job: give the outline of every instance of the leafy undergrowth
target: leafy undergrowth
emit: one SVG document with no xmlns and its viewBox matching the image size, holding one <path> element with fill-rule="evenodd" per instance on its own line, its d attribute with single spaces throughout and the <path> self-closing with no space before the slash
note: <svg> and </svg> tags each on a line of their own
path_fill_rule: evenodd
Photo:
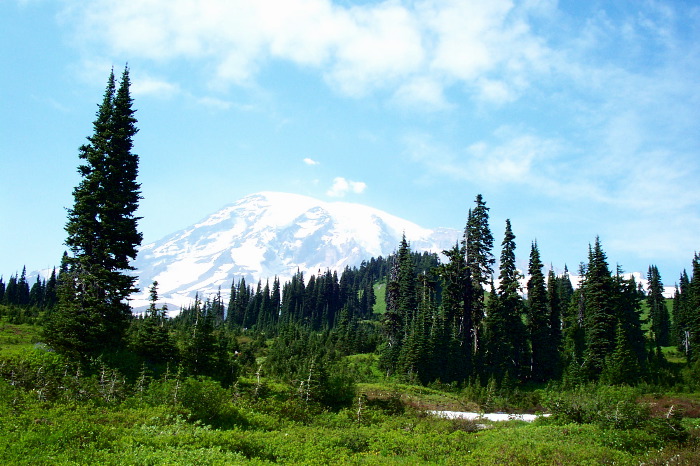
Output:
<svg viewBox="0 0 700 466">
<path fill-rule="evenodd" d="M 698 429 L 688 423 L 689 439 L 684 443 L 670 441 L 666 434 L 654 432 L 642 417 L 639 425 L 617 428 L 605 421 L 578 423 L 564 417 L 529 424 L 520 422 L 496 423 L 486 430 L 469 421 L 436 418 L 415 407 L 415 403 L 404 403 L 396 391 L 382 393 L 369 390 L 358 397 L 353 406 L 332 413 L 295 396 L 291 387 L 280 384 L 243 381 L 227 390 L 209 379 L 186 378 L 181 380 L 156 381 L 119 401 L 109 401 L 97 397 L 84 401 L 71 400 L 67 397 L 50 401 L 39 401 L 36 391 L 20 389 L 0 380 L 0 463 L 5 464 L 253 464 L 530 464 L 698 464 Z M 396 385 L 411 396 L 435 400 L 440 396 L 438 390 Z M 633 421 L 643 413 L 622 400 L 617 419 L 623 414 Z M 557 399 L 561 406 L 580 401 L 579 394 Z M 599 399 L 627 394 L 606 392 Z M 594 406 L 586 403 L 584 410 Z"/>
<path fill-rule="evenodd" d="M 352 405 L 331 409 L 310 401 L 300 386 L 248 374 L 226 389 L 212 379 L 183 376 L 175 370 L 153 381 L 145 373 L 134 383 L 126 383 L 117 372 L 98 364 L 87 374 L 59 355 L 45 351 L 27 350 L 0 357 L 0 464 L 60 465 L 65 464 L 147 465 L 166 464 L 216 465 L 221 464 L 520 464 L 524 465 L 575 464 L 700 464 L 700 421 L 692 417 L 700 413 L 697 396 L 642 395 L 638 389 L 589 385 L 566 391 L 550 389 L 499 390 L 492 386 L 422 386 L 378 381 L 375 355 L 356 355 L 357 371 L 373 382 L 358 384 Z M 426 413 L 431 410 L 480 411 L 549 411 L 555 415 L 531 424 L 517 421 L 502 423 L 437 418 Z M 3 335 L 22 333 L 14 347 L 31 346 L 32 333 L 21 326 L 4 328 Z"/>
</svg>

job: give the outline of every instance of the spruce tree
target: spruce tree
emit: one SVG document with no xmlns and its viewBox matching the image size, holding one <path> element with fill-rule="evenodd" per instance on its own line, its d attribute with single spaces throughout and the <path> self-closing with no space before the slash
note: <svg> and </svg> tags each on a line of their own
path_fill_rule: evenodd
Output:
<svg viewBox="0 0 700 466">
<path fill-rule="evenodd" d="M 405 324 L 404 329 L 405 335 L 408 335 L 409 327 L 413 321 L 416 314 L 418 305 L 416 285 L 416 274 L 410 247 L 404 234 L 402 239 L 398 253 L 399 271 L 398 282 L 399 280 L 399 291 L 398 310 Z"/>
<path fill-rule="evenodd" d="M 387 341 L 381 356 L 381 365 L 389 374 L 397 370 L 398 360 L 403 344 L 411 329 L 414 314 L 417 310 L 416 279 L 414 266 L 409 246 L 404 234 L 394 261 L 387 281 L 386 296 L 386 310 L 383 321 L 383 332 Z"/>
<path fill-rule="evenodd" d="M 619 266 L 617 272 L 613 280 L 613 300 L 615 311 L 619 321 L 622 326 L 627 345 L 633 352 L 637 360 L 637 365 L 642 371 L 646 366 L 647 361 L 646 340 L 642 327 L 641 310 L 641 301 L 643 296 L 633 276 L 626 280 L 622 276 L 622 271 Z"/>
<path fill-rule="evenodd" d="M 113 70 L 110 74 L 102 103 L 99 107 L 88 143 L 80 147 L 79 158 L 84 162 L 77 168 L 82 179 L 73 192 L 74 204 L 68 212 L 66 243 L 73 255 L 67 258 L 67 268 L 60 280 L 59 306 L 46 327 L 46 340 L 57 349 L 83 358 L 121 347 L 131 314 L 127 298 L 134 290 L 135 277 L 128 273 L 134 268 L 129 264 L 135 257 L 142 238 L 136 227 L 139 219 L 135 214 L 140 198 L 140 186 L 136 181 L 139 157 L 132 152 L 134 136 L 137 132 L 130 94 L 129 69 L 125 68 L 117 90 Z"/>
<path fill-rule="evenodd" d="M 547 279 L 547 306 L 549 314 L 549 327 L 550 335 L 549 337 L 552 350 L 555 352 L 554 357 L 556 365 L 551 368 L 551 374 L 553 378 L 558 378 L 561 376 L 562 362 L 563 327 L 562 322 L 562 306 L 559 282 L 552 268 L 550 268 Z"/>
<path fill-rule="evenodd" d="M 19 304 L 19 297 L 17 282 L 17 278 L 15 275 L 11 275 L 6 286 L 3 299 L 3 304 L 10 305 L 15 305 Z"/>
<path fill-rule="evenodd" d="M 464 380 L 473 373 L 474 360 L 472 331 L 473 331 L 470 296 L 471 296 L 471 286 L 463 248 L 456 244 L 452 249 L 443 251 L 448 260 L 445 264 L 440 264 L 437 270 L 440 276 L 442 289 L 441 310 L 437 326 L 433 332 L 433 337 L 441 349 L 434 352 L 445 355 L 445 362 L 440 368 L 438 377 L 444 382 Z"/>
<path fill-rule="evenodd" d="M 197 375 L 214 375 L 214 369 L 216 366 L 217 344 L 217 340 L 214 334 L 214 316 L 210 313 L 207 305 L 202 306 L 200 299 L 196 298 L 192 311 L 194 319 L 193 325 L 187 328 L 182 336 L 182 341 L 180 345 L 182 349 L 182 360 L 188 372 Z"/>
<path fill-rule="evenodd" d="M 631 346 L 621 322 L 616 325 L 616 334 L 614 350 L 606 359 L 606 365 L 602 376 L 602 380 L 608 383 L 618 385 L 633 385 L 640 381 L 642 371 L 637 358 Z"/>
<path fill-rule="evenodd" d="M 501 383 L 505 377 L 512 381 L 524 378 L 527 372 L 526 368 L 528 360 L 527 341 L 526 331 L 522 318 L 524 307 L 520 292 L 519 280 L 521 276 L 516 267 L 515 258 L 515 236 L 512 231 L 510 220 L 506 220 L 506 225 L 500 260 L 500 268 L 497 301 L 489 308 L 489 312 L 486 318 L 486 325 L 488 340 L 487 362 L 489 369 L 497 382 Z"/>
<path fill-rule="evenodd" d="M 618 317 L 615 312 L 613 296 L 613 283 L 606 256 L 602 248 L 599 238 L 596 238 L 595 244 L 589 251 L 589 260 L 581 290 L 584 303 L 585 354 L 584 368 L 588 377 L 594 379 L 599 377 L 605 365 L 605 358 L 613 352 L 615 348 Z"/>
<path fill-rule="evenodd" d="M 133 340 L 132 345 L 136 353 L 149 362 L 159 364 L 174 360 L 176 356 L 176 348 L 173 340 L 170 335 L 167 324 L 167 306 L 157 307 L 158 300 L 157 281 L 154 281 L 149 291 L 150 304 L 145 317 L 138 325 Z"/>
<path fill-rule="evenodd" d="M 433 368 L 437 361 L 433 359 L 434 352 L 430 344 L 431 325 L 435 314 L 435 284 L 425 271 L 419 278 L 419 301 L 417 310 L 399 356 L 399 367 L 409 381 L 415 381 L 416 379 L 425 384 L 435 379 Z"/>
<path fill-rule="evenodd" d="M 46 283 L 44 300 L 44 304 L 47 309 L 53 309 L 57 302 L 57 296 L 56 292 L 57 282 L 57 273 L 55 267 L 54 267 L 50 276 Z"/>
<path fill-rule="evenodd" d="M 649 267 L 647 278 L 648 280 L 648 287 L 647 302 L 649 306 L 649 313 L 654 341 L 659 346 L 669 346 L 671 328 L 669 312 L 663 295 L 664 289 L 658 269 L 654 264 Z"/>
<path fill-rule="evenodd" d="M 552 319 L 548 305 L 548 298 L 539 250 L 536 242 L 532 242 L 528 272 L 530 278 L 527 283 L 527 315 L 528 331 L 531 347 L 531 378 L 536 381 L 541 382 L 549 380 L 555 375 L 558 365 L 558 348 L 554 339 L 552 324 Z"/>
<path fill-rule="evenodd" d="M 683 352 L 688 357 L 690 349 L 690 318 L 688 301 L 689 295 L 690 281 L 685 269 L 681 274 L 679 284 L 676 285 L 674 294 L 672 311 L 673 315 L 673 334 L 678 350 Z"/>
<path fill-rule="evenodd" d="M 482 351 L 480 347 L 480 333 L 485 312 L 485 287 L 492 279 L 495 259 L 492 253 L 494 239 L 489 226 L 489 209 L 480 193 L 475 200 L 475 207 L 469 210 L 462 246 L 467 269 L 465 296 L 465 306 L 460 326 L 461 343 L 467 362 L 473 367 L 469 370 L 474 371 Z M 467 377 L 473 374 L 467 373 Z"/>
<path fill-rule="evenodd" d="M 28 300 L 28 304 L 35 307 L 40 308 L 44 306 L 45 286 L 45 282 L 42 281 L 40 276 L 38 276 L 34 284 L 31 288 L 29 292 Z"/>
<path fill-rule="evenodd" d="M 17 300 L 16 304 L 20 305 L 25 306 L 30 304 L 30 288 L 26 276 L 26 266 L 24 266 L 20 277 L 17 282 Z"/>
<path fill-rule="evenodd" d="M 687 287 L 687 298 L 685 301 L 685 317 L 687 320 L 689 346 L 690 350 L 689 352 L 690 356 L 693 361 L 700 359 L 700 254 L 695 253 L 692 264 L 692 276 L 689 281 Z"/>
</svg>

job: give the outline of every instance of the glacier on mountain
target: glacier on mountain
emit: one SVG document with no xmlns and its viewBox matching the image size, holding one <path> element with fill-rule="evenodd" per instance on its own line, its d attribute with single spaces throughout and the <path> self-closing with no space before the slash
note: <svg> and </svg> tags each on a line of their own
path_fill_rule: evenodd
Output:
<svg viewBox="0 0 700 466">
<path fill-rule="evenodd" d="M 307 276 L 328 270 L 341 272 L 345 267 L 359 266 L 363 260 L 392 254 L 397 248 L 404 233 L 413 251 L 429 251 L 438 253 L 453 246 L 461 237 L 461 231 L 450 229 L 428 229 L 382 211 L 363 205 L 344 202 L 325 202 L 302 195 L 273 192 L 262 192 L 250 195 L 212 214 L 195 224 L 142 247 L 134 263 L 138 277 L 137 286 L 142 291 L 131 298 L 135 310 L 147 305 L 148 289 L 154 281 L 158 281 L 158 291 L 162 301 L 178 308 L 193 302 L 196 292 L 203 300 L 219 293 L 226 301 L 232 283 L 244 278 L 249 285 L 277 277 L 284 283 L 298 270 Z"/>
</svg>

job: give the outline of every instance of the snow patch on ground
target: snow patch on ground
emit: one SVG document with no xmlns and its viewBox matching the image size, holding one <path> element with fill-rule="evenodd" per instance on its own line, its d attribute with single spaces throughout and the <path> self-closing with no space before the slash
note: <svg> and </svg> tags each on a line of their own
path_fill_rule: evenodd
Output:
<svg viewBox="0 0 700 466">
<path fill-rule="evenodd" d="M 548 417 L 552 415 L 548 414 L 537 415 L 533 414 L 520 414 L 498 413 L 457 412 L 456 411 L 429 411 L 430 413 L 439 417 L 450 419 L 485 420 L 499 422 L 517 420 L 528 422 L 532 422 L 540 417 Z"/>
</svg>

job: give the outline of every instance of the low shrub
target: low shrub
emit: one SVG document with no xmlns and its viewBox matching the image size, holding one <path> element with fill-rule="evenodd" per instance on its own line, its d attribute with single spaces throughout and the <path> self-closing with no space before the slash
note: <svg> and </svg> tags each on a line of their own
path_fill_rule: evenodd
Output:
<svg viewBox="0 0 700 466">
<path fill-rule="evenodd" d="M 637 431 L 637 434 L 631 434 L 630 445 L 636 442 L 642 448 L 650 448 L 660 442 L 684 442 L 688 437 L 688 433 L 682 424 L 682 413 L 677 411 L 664 417 L 652 418 L 648 405 L 638 402 L 639 390 L 627 386 L 581 385 L 572 390 L 559 392 L 547 391 L 544 397 L 544 405 L 553 415 L 554 422 L 584 424 L 588 423 L 595 424 L 604 429 L 616 430 Z M 609 434 L 615 436 L 615 440 L 627 445 L 620 434 Z M 644 441 L 636 436 L 646 436 L 650 438 Z"/>
<path fill-rule="evenodd" d="M 614 387 L 610 386 L 581 385 L 571 390 L 561 391 L 547 390 L 543 395 L 542 404 L 554 417 L 558 421 L 562 423 L 596 423 L 604 427 L 623 428 L 631 428 L 638 427 L 649 418 L 649 408 L 637 402 L 639 392 L 631 387 L 619 386 Z"/>
<path fill-rule="evenodd" d="M 167 405 L 182 409 L 186 412 L 191 420 L 198 421 L 217 427 L 246 424 L 245 420 L 231 402 L 232 394 L 221 386 L 218 382 L 203 376 L 193 377 L 157 380 L 151 383 L 142 395 L 141 400 L 152 406 Z"/>
</svg>

